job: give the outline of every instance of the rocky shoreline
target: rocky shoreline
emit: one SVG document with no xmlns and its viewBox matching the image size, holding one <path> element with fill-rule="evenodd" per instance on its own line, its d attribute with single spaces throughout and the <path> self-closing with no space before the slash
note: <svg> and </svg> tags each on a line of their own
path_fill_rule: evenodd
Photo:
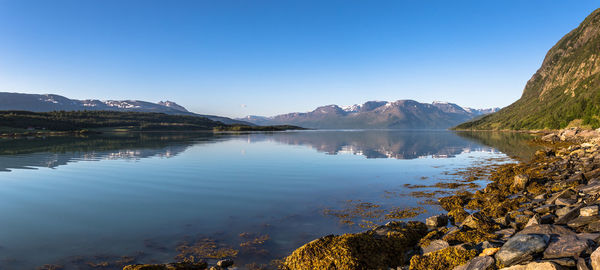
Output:
<svg viewBox="0 0 600 270">
<path fill-rule="evenodd" d="M 430 217 L 424 222 L 392 222 L 361 233 L 325 236 L 306 244 L 281 261 L 281 269 L 428 269 L 482 270 L 499 269 L 523 270 L 528 269 L 557 269 L 600 270 L 600 214 L 600 131 L 591 130 L 568 129 L 542 136 L 538 141 L 546 146 L 544 150 L 539 150 L 530 161 L 501 165 L 490 174 L 490 183 L 483 189 L 475 192 L 459 191 L 454 195 L 440 198 L 438 203 L 448 213 Z M 123 268 L 130 270 L 153 269 L 208 269 L 207 263 L 180 265 L 134 265 Z M 223 265 L 215 265 L 212 269 L 228 269 Z"/>
</svg>

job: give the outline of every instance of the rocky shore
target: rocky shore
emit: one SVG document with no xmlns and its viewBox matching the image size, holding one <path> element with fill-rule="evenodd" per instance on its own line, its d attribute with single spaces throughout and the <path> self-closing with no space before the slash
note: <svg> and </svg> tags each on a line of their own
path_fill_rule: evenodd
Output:
<svg viewBox="0 0 600 270">
<path fill-rule="evenodd" d="M 600 202 L 600 132 L 568 129 L 541 137 L 537 142 L 545 144 L 545 150 L 539 150 L 529 162 L 502 165 L 491 174 L 489 183 L 485 188 L 474 193 L 462 192 L 439 199 L 439 203 L 448 213 L 427 218 L 426 223 L 414 222 L 394 222 L 363 233 L 320 238 L 299 248 L 284 260 L 283 265 L 289 269 L 450 269 L 470 270 L 507 269 L 515 270 L 526 269 L 600 269 L 600 217 L 598 213 Z"/>
<path fill-rule="evenodd" d="M 325 236 L 306 244 L 281 261 L 280 268 L 287 269 L 439 269 L 472 270 L 507 269 L 515 270 L 544 269 L 557 269 L 600 270 L 600 131 L 587 131 L 576 129 L 568 129 L 542 136 L 537 141 L 545 146 L 530 161 L 501 165 L 490 174 L 490 183 L 483 189 L 475 192 L 459 191 L 451 196 L 439 198 L 439 204 L 447 213 L 430 217 L 424 222 L 392 222 L 361 233 Z M 123 270 L 162 269 L 209 269 L 208 265 L 204 262 L 193 264 L 145 265 L 126 266 Z M 225 265 L 214 265 L 212 269 L 228 269 L 230 261 Z"/>
</svg>

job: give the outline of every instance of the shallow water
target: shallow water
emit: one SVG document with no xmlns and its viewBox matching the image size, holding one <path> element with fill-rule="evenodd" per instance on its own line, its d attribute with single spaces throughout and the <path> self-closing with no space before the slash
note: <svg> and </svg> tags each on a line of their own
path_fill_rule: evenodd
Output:
<svg viewBox="0 0 600 270">
<path fill-rule="evenodd" d="M 529 137 L 521 134 L 457 133 L 446 131 L 381 131 L 301 131 L 273 133 L 227 134 L 123 134 L 37 139 L 0 140 L 0 269 L 32 269 L 45 264 L 60 265 L 67 269 L 118 269 L 125 263 L 169 262 L 175 260 L 179 246 L 209 239 L 223 250 L 238 249 L 236 261 L 241 267 L 250 262 L 265 263 L 283 256 L 302 244 L 322 235 L 361 231 L 359 226 L 342 224 L 334 217 L 322 214 L 325 209 L 343 209 L 350 200 L 375 203 L 386 209 L 393 207 L 423 207 L 428 212 L 415 218 L 420 220 L 441 210 L 436 206 L 418 204 L 424 199 L 407 196 L 411 191 L 404 184 L 432 184 L 449 178 L 448 172 L 489 160 L 530 155 L 534 149 L 523 142 Z M 268 241 L 259 244 L 239 245 L 261 236 Z"/>
</svg>

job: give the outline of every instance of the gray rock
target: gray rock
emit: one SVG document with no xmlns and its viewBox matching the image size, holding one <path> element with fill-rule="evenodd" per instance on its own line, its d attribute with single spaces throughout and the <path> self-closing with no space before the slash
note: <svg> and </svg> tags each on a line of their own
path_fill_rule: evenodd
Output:
<svg viewBox="0 0 600 270">
<path fill-rule="evenodd" d="M 507 265 L 507 266 L 531 260 L 535 254 L 543 252 L 547 245 L 547 239 L 541 235 L 531 234 L 517 234 L 508 240 L 495 255 L 496 259 L 503 265 Z"/>
<path fill-rule="evenodd" d="M 548 213 L 553 211 L 557 208 L 555 204 L 545 204 L 547 205 L 543 205 L 532 210 L 537 213 L 542 214 Z"/>
<path fill-rule="evenodd" d="M 600 181 L 594 181 L 589 183 L 587 183 L 589 184 L 579 189 L 584 193 L 590 195 L 595 195 L 599 193 L 600 193 Z"/>
<path fill-rule="evenodd" d="M 430 244 L 424 247 L 422 247 L 423 254 L 427 254 L 433 252 L 446 248 L 450 246 L 449 243 L 443 240 L 433 240 L 435 241 L 431 241 Z"/>
<path fill-rule="evenodd" d="M 426 225 L 432 227 L 436 227 L 434 228 L 446 226 L 448 222 L 448 216 L 444 214 L 442 214 L 438 215 L 432 216 L 426 219 Z"/>
<path fill-rule="evenodd" d="M 600 220 L 600 216 L 596 215 L 597 216 L 581 216 L 571 220 L 567 223 L 568 226 L 574 229 L 579 229 L 584 227 L 588 225 L 593 222 Z"/>
<path fill-rule="evenodd" d="M 557 209 L 555 212 L 558 217 L 561 217 L 565 215 L 574 209 L 572 208 L 574 207 L 564 207 L 564 206 L 562 207 Z"/>
<path fill-rule="evenodd" d="M 550 197 L 546 202 L 548 204 L 555 204 L 555 201 L 559 198 L 571 198 L 577 194 L 573 189 L 566 189 L 564 190 L 559 192 Z"/>
<path fill-rule="evenodd" d="M 575 267 L 577 263 L 574 259 L 568 258 L 555 258 L 557 259 L 541 260 L 544 261 L 548 261 L 556 264 L 560 266 L 567 267 Z"/>
<path fill-rule="evenodd" d="M 588 217 L 590 216 L 594 216 L 598 215 L 598 206 L 596 205 L 592 205 L 594 206 L 589 206 L 581 208 L 580 211 L 580 216 L 584 216 Z"/>
<path fill-rule="evenodd" d="M 556 220 L 555 219 L 555 224 L 561 225 L 565 225 L 570 221 L 575 218 L 579 216 L 579 210 L 584 206 L 582 205 L 578 205 L 565 214 L 561 216 Z"/>
<path fill-rule="evenodd" d="M 555 205 L 561 206 L 559 205 L 568 206 L 574 205 L 577 201 L 575 199 L 567 198 L 558 198 L 557 200 L 556 198 Z"/>
<path fill-rule="evenodd" d="M 587 232 L 600 232 L 600 221 L 594 221 L 589 224 L 588 225 L 586 229 Z"/>
<path fill-rule="evenodd" d="M 581 239 L 574 235 L 553 235 L 550 240 L 547 247 L 544 252 L 543 255 L 545 259 L 549 259 L 569 257 L 578 257 L 588 250 L 590 247 L 587 239 Z"/>
<path fill-rule="evenodd" d="M 494 269 L 492 268 L 495 262 L 494 258 L 490 256 L 478 256 L 469 261 L 465 266 L 464 270 L 483 270 Z"/>
<path fill-rule="evenodd" d="M 585 239 L 590 240 L 596 243 L 598 243 L 600 240 L 600 233 L 579 233 L 581 234 L 577 234 L 577 237 L 581 239 Z"/>
</svg>

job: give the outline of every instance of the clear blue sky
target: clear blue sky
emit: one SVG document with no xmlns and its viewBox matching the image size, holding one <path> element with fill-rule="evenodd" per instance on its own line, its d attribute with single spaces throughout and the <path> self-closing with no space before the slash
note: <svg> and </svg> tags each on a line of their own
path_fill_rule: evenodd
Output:
<svg viewBox="0 0 600 270">
<path fill-rule="evenodd" d="M 562 0 L 434 1 L 393 1 L 227 0 L 202 1 L 94 0 L 52 1 L 0 0 L 0 91 L 61 94 L 71 98 L 172 100 L 196 112 L 238 117 L 250 114 L 271 115 L 295 111 L 309 111 L 320 105 L 333 104 L 347 105 L 372 100 L 414 99 L 423 102 L 438 100 L 454 102 L 464 106 L 477 107 L 505 106 L 519 98 L 526 82 L 537 69 L 548 49 L 600 5 L 594 0 L 566 1 Z"/>
</svg>

